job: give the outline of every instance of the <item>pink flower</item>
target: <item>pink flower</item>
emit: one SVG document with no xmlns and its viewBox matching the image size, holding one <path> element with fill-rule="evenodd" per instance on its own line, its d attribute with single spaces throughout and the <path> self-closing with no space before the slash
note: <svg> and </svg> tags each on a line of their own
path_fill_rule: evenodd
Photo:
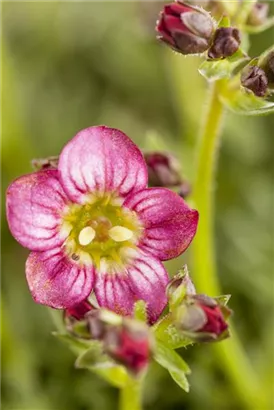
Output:
<svg viewBox="0 0 274 410">
<path fill-rule="evenodd" d="M 135 300 L 142 299 L 147 302 L 151 323 L 157 319 L 167 302 L 165 291 L 168 280 L 167 272 L 161 262 L 178 256 L 188 247 L 196 232 L 198 217 L 197 211 L 190 209 L 181 197 L 166 188 L 147 188 L 147 168 L 141 152 L 133 142 L 121 131 L 102 126 L 83 129 L 65 146 L 60 155 L 58 169 L 47 169 L 20 177 L 9 186 L 7 193 L 7 216 L 10 230 L 18 242 L 32 251 L 26 263 L 26 274 L 29 287 L 35 301 L 59 309 L 69 309 L 86 299 L 94 291 L 99 304 L 124 315 L 131 314 Z"/>
</svg>

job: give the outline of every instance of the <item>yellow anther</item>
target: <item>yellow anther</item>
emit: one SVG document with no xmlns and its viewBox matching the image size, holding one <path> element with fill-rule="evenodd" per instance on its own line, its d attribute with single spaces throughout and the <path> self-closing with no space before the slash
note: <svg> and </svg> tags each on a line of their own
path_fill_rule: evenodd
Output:
<svg viewBox="0 0 274 410">
<path fill-rule="evenodd" d="M 108 232 L 108 233 L 111 238 L 112 239 L 117 242 L 121 242 L 129 240 L 133 237 L 133 232 L 129 229 L 125 227 L 121 226 L 113 226 Z"/>
<path fill-rule="evenodd" d="M 81 230 L 78 237 L 78 242 L 79 240 L 80 245 L 85 246 L 89 245 L 93 240 L 94 239 L 96 234 L 95 230 L 91 227 L 89 226 L 87 226 Z"/>
</svg>

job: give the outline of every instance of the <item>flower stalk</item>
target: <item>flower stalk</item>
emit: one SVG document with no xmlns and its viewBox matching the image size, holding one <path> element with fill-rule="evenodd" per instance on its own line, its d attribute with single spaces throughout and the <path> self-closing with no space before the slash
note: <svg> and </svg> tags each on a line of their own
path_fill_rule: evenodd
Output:
<svg viewBox="0 0 274 410">
<path fill-rule="evenodd" d="M 119 404 L 119 410 L 142 410 L 141 398 L 141 394 L 142 386 L 141 379 L 134 379 L 129 377 L 128 379 L 128 383 L 126 384 L 124 388 L 120 389 Z"/>
<path fill-rule="evenodd" d="M 201 128 L 200 139 L 198 143 L 197 168 L 197 174 L 193 189 L 193 200 L 200 213 L 200 222 L 196 237 L 192 246 L 193 257 L 192 266 L 194 281 L 198 289 L 211 296 L 217 295 L 221 293 L 217 272 L 214 237 L 214 204 L 215 174 L 217 159 L 219 151 L 221 131 L 224 117 L 224 109 L 218 97 L 225 80 L 220 80 L 211 84 L 209 92 L 209 99 L 204 121 Z M 254 409 L 254 399 L 259 408 L 267 408 L 266 403 L 263 403 L 264 399 L 259 386 L 260 384 L 238 338 L 235 329 L 231 328 L 232 338 L 214 346 L 215 352 L 218 357 L 223 368 L 229 377 L 245 407 L 250 409 Z"/>
</svg>

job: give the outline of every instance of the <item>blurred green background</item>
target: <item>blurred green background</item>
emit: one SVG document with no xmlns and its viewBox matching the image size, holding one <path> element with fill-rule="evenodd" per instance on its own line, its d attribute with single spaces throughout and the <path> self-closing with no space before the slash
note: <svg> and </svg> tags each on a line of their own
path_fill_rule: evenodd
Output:
<svg viewBox="0 0 274 410">
<path fill-rule="evenodd" d="M 79 130 L 92 125 L 103 124 L 121 129 L 144 149 L 167 149 L 176 153 L 182 164 L 184 175 L 191 180 L 194 174 L 194 147 L 205 101 L 206 84 L 197 72 L 199 58 L 187 58 L 177 55 L 155 40 L 154 27 L 161 4 L 154 2 L 6 2 L 2 3 L 2 42 L 3 130 L 2 157 L 3 200 L 6 187 L 16 177 L 31 171 L 30 159 L 58 154 L 66 142 Z M 216 239 L 219 273 L 224 293 L 232 294 L 230 305 L 234 312 L 234 321 L 246 353 L 267 393 L 272 389 L 271 374 L 273 370 L 273 258 L 271 251 L 273 204 L 271 200 L 273 177 L 273 141 L 274 117 L 240 117 L 228 114 L 225 125 L 216 186 Z M 55 329 L 48 309 L 33 302 L 26 284 L 24 266 L 28 251 L 20 247 L 10 235 L 5 219 L 5 210 L 3 204 L 2 243 L 2 404 L 4 410 L 111 410 L 117 408 L 117 391 L 87 371 L 74 369 L 74 355 L 50 334 Z M 209 345 L 200 345 L 181 352 L 192 369 L 190 378 L 191 390 L 189 394 L 184 393 L 157 364 L 152 365 L 147 380 L 145 394 L 146 409 L 176 410 L 227 409 L 242 409 L 241 400 Z M 251 55 L 257 55 L 273 43 L 274 33 L 273 29 L 252 38 Z M 189 258 L 189 252 L 168 265 L 171 276 Z M 261 410 L 254 402 L 254 410 Z"/>
</svg>

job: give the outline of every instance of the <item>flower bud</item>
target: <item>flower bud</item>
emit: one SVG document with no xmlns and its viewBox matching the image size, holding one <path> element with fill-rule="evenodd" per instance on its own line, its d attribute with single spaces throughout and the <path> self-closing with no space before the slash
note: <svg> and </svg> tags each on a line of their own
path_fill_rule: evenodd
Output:
<svg viewBox="0 0 274 410">
<path fill-rule="evenodd" d="M 109 328 L 105 335 L 103 340 L 104 344 L 104 349 L 113 359 L 122 364 L 131 372 L 136 375 L 143 371 L 147 366 L 149 361 L 151 349 L 151 343 L 149 329 L 145 323 L 129 319 L 123 319 L 123 325 Z"/>
<path fill-rule="evenodd" d="M 243 71 L 241 77 L 241 84 L 246 88 L 252 91 L 256 96 L 260 97 L 264 97 L 267 93 L 268 84 L 268 80 L 266 74 L 264 70 L 257 66 L 247 66 Z"/>
<path fill-rule="evenodd" d="M 143 154 L 147 165 L 148 170 L 149 184 L 151 186 L 160 186 L 165 187 L 178 186 L 182 183 L 182 179 L 180 175 L 180 168 L 179 164 L 177 160 L 173 155 L 169 153 L 159 152 L 150 152 Z"/>
<path fill-rule="evenodd" d="M 208 57 L 212 59 L 225 58 L 233 55 L 238 49 L 241 43 L 240 34 L 239 30 L 237 28 L 229 27 L 221 27 L 216 30 L 213 41 L 211 47 L 208 52 Z"/>
<path fill-rule="evenodd" d="M 188 270 L 187 265 L 184 265 L 182 270 L 179 270 L 179 271 L 170 281 L 167 287 L 167 294 L 169 297 L 180 287 L 184 287 L 185 289 L 185 294 L 188 295 L 192 295 L 196 294 L 196 290 L 194 285 L 190 277 Z"/>
<path fill-rule="evenodd" d="M 91 304 L 90 304 L 88 300 L 84 300 L 79 304 L 76 305 L 71 308 L 65 310 L 65 317 L 67 318 L 71 318 L 71 317 L 77 320 L 81 320 L 84 319 L 86 313 L 92 310 L 93 308 Z"/>
<path fill-rule="evenodd" d="M 187 198 L 191 192 L 191 186 L 188 181 L 187 182 L 186 180 L 182 182 L 179 188 L 178 193 L 183 199 Z"/>
<path fill-rule="evenodd" d="M 264 53 L 264 54 L 263 58 L 260 58 L 259 61 L 259 65 L 264 71 L 266 75 L 268 82 L 268 87 L 271 91 L 272 90 L 274 89 L 274 51 L 273 46 L 268 52 Z"/>
<path fill-rule="evenodd" d="M 255 3 L 249 15 L 247 20 L 247 24 L 251 26 L 259 26 L 263 24 L 267 20 L 269 9 L 269 4 L 265 3 Z"/>
<path fill-rule="evenodd" d="M 216 341 L 228 337 L 228 325 L 226 320 L 232 312 L 228 308 L 214 299 L 203 295 L 193 295 L 188 297 L 182 305 L 174 312 L 175 316 L 175 324 L 178 329 L 182 331 L 184 335 L 196 341 L 204 342 L 207 341 Z"/>
<path fill-rule="evenodd" d="M 215 29 L 214 22 L 209 13 L 198 7 L 191 6 L 183 2 L 174 2 L 165 6 L 156 25 L 156 30 L 159 34 L 158 38 L 170 46 L 176 51 L 183 54 L 193 54 L 202 53 L 209 48 L 211 39 Z"/>
<path fill-rule="evenodd" d="M 31 164 L 34 170 L 37 171 L 47 169 L 57 169 L 58 167 L 59 156 L 51 156 L 46 158 L 33 159 L 31 162 Z"/>
</svg>

